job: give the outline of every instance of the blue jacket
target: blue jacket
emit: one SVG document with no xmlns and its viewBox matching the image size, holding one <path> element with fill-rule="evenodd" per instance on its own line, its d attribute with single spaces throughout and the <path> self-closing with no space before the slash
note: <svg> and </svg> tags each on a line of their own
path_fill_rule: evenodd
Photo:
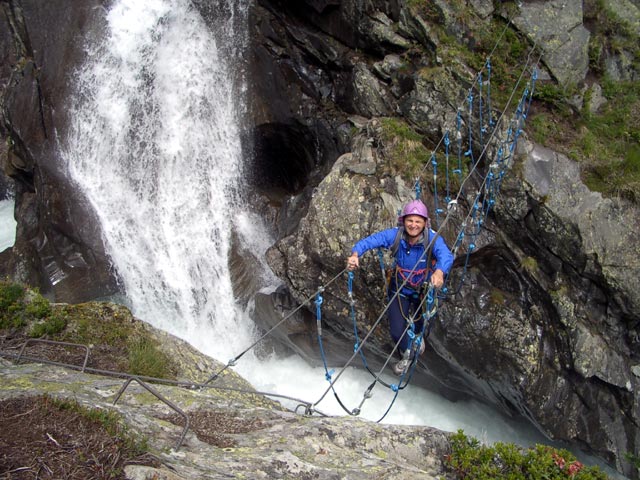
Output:
<svg viewBox="0 0 640 480">
<path fill-rule="evenodd" d="M 427 266 L 427 255 L 423 255 L 425 250 L 422 236 L 413 246 L 409 244 L 403 234 L 396 255 L 396 266 L 408 273 L 413 269 L 415 273 L 411 277 L 412 282 L 418 286 L 430 278 L 432 271 L 438 269 L 442 270 L 445 275 L 449 273 L 454 259 L 453 255 L 442 237 L 438 236 L 432 246 L 432 260 L 435 260 L 435 265 Z M 359 257 L 369 250 L 382 247 L 388 249 L 393 246 L 399 227 L 396 227 L 377 232 L 358 241 L 352 249 L 352 253 L 357 252 Z M 408 284 L 401 292 L 408 295 L 414 292 Z M 429 238 L 429 243 L 437 233 L 432 230 L 428 230 Z"/>
</svg>

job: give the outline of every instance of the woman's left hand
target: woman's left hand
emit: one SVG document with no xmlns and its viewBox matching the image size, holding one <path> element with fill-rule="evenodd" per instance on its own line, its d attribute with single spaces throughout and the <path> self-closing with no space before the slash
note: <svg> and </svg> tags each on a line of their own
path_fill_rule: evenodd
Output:
<svg viewBox="0 0 640 480">
<path fill-rule="evenodd" d="M 359 260 L 357 252 L 353 252 L 351 256 L 347 258 L 347 269 L 348 271 L 352 271 L 358 268 L 359 266 Z"/>
</svg>

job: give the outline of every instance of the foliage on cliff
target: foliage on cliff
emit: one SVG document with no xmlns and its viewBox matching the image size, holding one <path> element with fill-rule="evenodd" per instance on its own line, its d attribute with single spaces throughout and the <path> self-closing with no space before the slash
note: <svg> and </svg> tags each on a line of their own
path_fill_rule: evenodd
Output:
<svg viewBox="0 0 640 480">
<path fill-rule="evenodd" d="M 0 281 L 0 331 L 4 336 L 5 342 L 18 348 L 27 342 L 24 354 L 77 365 L 82 365 L 84 350 L 67 345 L 60 345 L 50 342 L 63 342 L 89 346 L 91 353 L 91 366 L 98 369 L 124 372 L 144 376 L 171 379 L 175 378 L 175 370 L 168 356 L 158 348 L 158 344 L 136 327 L 136 321 L 127 308 L 110 303 L 94 302 L 74 305 L 66 304 L 52 304 L 36 291 L 11 281 Z"/>
<path fill-rule="evenodd" d="M 452 453 L 447 459 L 448 466 L 458 479 L 490 480 L 511 479 L 538 479 L 561 480 L 565 479 L 586 480 L 604 480 L 608 478 L 599 468 L 586 466 L 577 460 L 574 455 L 563 449 L 556 449 L 542 445 L 537 445 L 533 448 L 523 449 L 512 444 L 507 444 L 499 442 L 492 446 L 483 445 L 476 439 L 466 436 L 462 431 L 458 431 L 451 439 Z"/>
</svg>

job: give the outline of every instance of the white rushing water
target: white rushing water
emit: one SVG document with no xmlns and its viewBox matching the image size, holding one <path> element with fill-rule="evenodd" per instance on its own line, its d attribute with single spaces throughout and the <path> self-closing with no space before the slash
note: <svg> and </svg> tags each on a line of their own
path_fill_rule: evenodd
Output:
<svg viewBox="0 0 640 480">
<path fill-rule="evenodd" d="M 0 200 L 0 252 L 14 245 L 17 225 L 14 216 L 14 207 L 15 203 L 13 199 L 6 199 L 4 200 Z"/>
<path fill-rule="evenodd" d="M 248 315 L 234 301 L 228 263 L 231 221 L 235 222 L 241 240 L 262 253 L 272 242 L 258 217 L 242 209 L 240 182 L 244 161 L 241 142 L 244 87 L 238 59 L 245 47 L 248 0 L 232 1 L 219 28 L 209 29 L 188 0 L 115 0 L 107 16 L 105 36 L 97 45 L 88 45 L 89 60 L 74 79 L 78 87 L 71 110 L 72 132 L 61 148 L 69 170 L 99 216 L 109 254 L 119 273 L 133 314 L 190 342 L 200 350 L 225 363 L 256 341 L 255 328 Z M 425 390 L 412 387 L 402 391 L 385 421 L 401 424 L 425 424 L 453 432 L 459 428 L 485 441 L 514 441 L 526 446 L 544 439 L 532 428 L 500 416 L 496 412 L 474 402 L 452 403 Z M 327 388 L 323 369 L 310 367 L 297 357 L 259 360 L 250 352 L 234 367 L 258 389 L 315 402 Z M 357 406 L 371 380 L 368 375 L 350 369 L 335 387 L 350 408 Z M 362 416 L 376 421 L 388 407 L 393 393 L 379 386 L 363 407 Z M 317 408 L 329 414 L 343 414 L 330 393 Z M 264 282 L 275 281 L 263 265 Z"/>
</svg>

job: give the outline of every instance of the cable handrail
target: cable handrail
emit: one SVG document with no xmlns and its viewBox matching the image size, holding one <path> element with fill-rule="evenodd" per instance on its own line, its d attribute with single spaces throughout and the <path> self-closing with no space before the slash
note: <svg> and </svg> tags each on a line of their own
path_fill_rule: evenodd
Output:
<svg viewBox="0 0 640 480">
<path fill-rule="evenodd" d="M 246 389 L 235 387 L 212 385 L 205 383 L 183 381 L 142 375 L 136 375 L 125 372 L 87 367 L 82 370 L 82 367 L 74 364 L 50 360 L 45 358 L 22 355 L 19 360 L 28 360 L 33 362 L 62 367 L 80 371 L 84 373 L 100 375 L 118 378 L 137 378 L 145 381 L 172 386 L 181 387 L 196 390 L 208 388 L 209 389 L 256 395 L 287 400 L 298 403 L 303 406 L 310 406 L 311 403 L 301 399 L 287 395 L 251 389 Z M 0 350 L 0 357 L 11 359 L 18 361 L 18 354 L 8 352 Z M 322 412 L 314 409 L 313 411 L 325 416 Z"/>
</svg>

